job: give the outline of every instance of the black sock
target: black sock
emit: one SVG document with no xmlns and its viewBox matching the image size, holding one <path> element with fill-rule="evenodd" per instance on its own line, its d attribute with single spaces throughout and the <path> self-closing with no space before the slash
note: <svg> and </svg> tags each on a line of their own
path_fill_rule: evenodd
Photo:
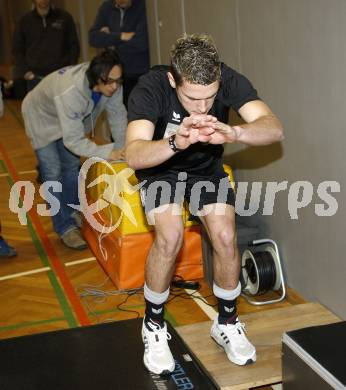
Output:
<svg viewBox="0 0 346 390">
<path fill-rule="evenodd" d="M 146 304 L 145 317 L 145 323 L 148 329 L 153 330 L 146 324 L 151 321 L 158 324 L 162 328 L 164 324 L 164 303 L 158 305 L 151 302 L 146 299 L 145 300 Z"/>
<path fill-rule="evenodd" d="M 237 316 L 236 299 L 232 300 L 225 300 L 221 298 L 217 298 L 218 302 L 218 311 L 219 309 L 218 322 L 220 324 L 233 324 L 237 321 Z"/>
</svg>

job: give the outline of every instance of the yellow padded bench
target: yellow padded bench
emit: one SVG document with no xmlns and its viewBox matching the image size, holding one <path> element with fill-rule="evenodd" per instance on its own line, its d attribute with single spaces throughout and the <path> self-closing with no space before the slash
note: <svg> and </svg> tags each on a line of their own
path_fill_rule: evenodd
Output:
<svg viewBox="0 0 346 390">
<path fill-rule="evenodd" d="M 86 180 L 86 196 L 89 204 L 97 202 L 101 205 L 102 210 L 94 214 L 95 219 L 102 225 L 115 225 L 116 229 L 107 234 L 94 228 L 86 220 L 83 226 L 83 232 L 89 245 L 102 267 L 119 289 L 127 289 L 141 287 L 144 283 L 144 268 L 146 257 L 154 239 L 153 227 L 148 224 L 141 203 L 139 192 L 136 188 L 138 181 L 133 171 L 129 169 L 126 163 L 120 162 L 109 164 L 101 162 L 96 162 L 89 169 Z M 185 228 L 184 235 L 184 244 L 177 258 L 175 274 L 187 280 L 203 278 L 203 265 L 200 227 L 197 223 L 189 220 L 189 212 L 185 206 L 183 212 L 183 219 Z M 225 165 L 226 171 L 233 183 L 233 177 L 231 169 Z"/>
</svg>

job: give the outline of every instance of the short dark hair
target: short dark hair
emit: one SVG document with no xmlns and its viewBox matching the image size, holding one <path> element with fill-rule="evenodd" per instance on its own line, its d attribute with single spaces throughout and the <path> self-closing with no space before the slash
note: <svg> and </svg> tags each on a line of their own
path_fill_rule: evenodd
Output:
<svg viewBox="0 0 346 390">
<path fill-rule="evenodd" d="M 216 81 L 221 79 L 221 64 L 216 47 L 210 35 L 202 34 L 193 34 L 189 35 L 185 34 L 183 37 L 179 38 L 172 48 L 170 53 L 171 59 L 171 72 L 175 81 L 177 86 L 182 85 L 183 79 L 193 84 L 208 85 Z"/>
<path fill-rule="evenodd" d="M 92 89 L 97 85 L 98 85 L 100 80 L 106 80 L 110 72 L 114 66 L 120 66 L 122 69 L 123 67 L 122 63 L 116 50 L 108 48 L 103 51 L 92 59 L 86 72 L 86 75 L 89 83 L 89 87 Z"/>
</svg>

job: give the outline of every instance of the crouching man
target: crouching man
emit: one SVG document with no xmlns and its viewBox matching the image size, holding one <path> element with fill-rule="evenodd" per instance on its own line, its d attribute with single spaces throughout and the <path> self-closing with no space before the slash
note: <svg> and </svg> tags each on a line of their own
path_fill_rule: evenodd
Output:
<svg viewBox="0 0 346 390">
<path fill-rule="evenodd" d="M 146 264 L 144 292 L 146 307 L 142 330 L 144 346 L 144 364 L 152 372 L 160 374 L 174 371 L 175 363 L 167 342 L 169 337 L 164 319 L 164 305 L 169 295 L 169 286 L 174 273 L 176 257 L 183 243 L 183 221 L 177 210 L 181 205 L 181 197 L 172 191 L 170 196 L 162 196 L 165 190 L 152 194 L 152 184 L 168 183 L 171 189 L 175 189 L 180 179 L 186 184 L 185 197 L 194 210 L 193 214 L 198 215 L 208 232 L 213 249 L 213 265 L 214 277 L 213 292 L 217 299 L 219 313 L 211 329 L 211 337 L 224 348 L 229 360 L 236 364 L 243 365 L 256 361 L 256 349 L 245 335 L 245 325 L 238 320 L 236 301 L 241 291 L 239 280 L 240 261 L 237 246 L 235 227 L 234 193 L 229 185 L 227 196 L 218 197 L 220 187 L 226 177 L 222 162 L 223 144 L 236 142 L 248 145 L 263 145 L 281 141 L 283 132 L 281 123 L 266 104 L 258 98 L 257 92 L 245 77 L 221 62 L 216 49 L 210 37 L 196 34 L 186 36 L 178 40 L 171 52 L 171 67 L 159 67 L 142 76 L 130 96 L 126 148 L 126 158 L 130 167 L 136 170 L 137 177 L 145 183 L 141 190 L 146 213 L 149 221 L 154 221 L 155 239 L 149 252 Z M 246 123 L 239 126 L 228 126 L 228 112 L 230 107 L 234 108 Z"/>
<path fill-rule="evenodd" d="M 59 200 L 60 208 L 57 214 L 52 216 L 54 230 L 58 234 L 65 245 L 73 249 L 83 249 L 87 246 L 78 227 L 77 218 L 74 210 L 67 204 L 78 204 L 78 179 L 80 164 L 80 156 L 91 157 L 95 156 L 108 160 L 117 160 L 122 159 L 127 119 L 127 112 L 123 104 L 122 75 L 122 66 L 117 53 L 113 50 L 106 50 L 92 59 L 91 63 L 84 63 L 74 66 L 63 68 L 45 77 L 25 98 L 22 105 L 22 112 L 25 124 L 26 133 L 30 139 L 37 158 L 42 181 L 61 182 L 62 192 L 55 191 L 51 186 L 49 192 Z M 98 145 L 85 136 L 93 132 L 97 119 L 105 109 L 114 142 L 103 145 Z"/>
</svg>

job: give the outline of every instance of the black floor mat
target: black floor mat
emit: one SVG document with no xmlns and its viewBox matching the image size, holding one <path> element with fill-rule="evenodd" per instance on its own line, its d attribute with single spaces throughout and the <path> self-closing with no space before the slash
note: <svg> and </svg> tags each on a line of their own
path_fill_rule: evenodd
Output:
<svg viewBox="0 0 346 390">
<path fill-rule="evenodd" d="M 161 376 L 148 373 L 143 364 L 143 344 L 141 338 L 141 331 L 142 319 L 136 319 L 52 332 L 9 339 L 0 341 L 0 390 L 114 390 L 177 389 L 181 390 L 194 389 L 214 389 L 218 388 L 189 350 L 178 334 L 168 325 L 168 331 L 172 335 L 172 339 L 169 343 L 176 362 L 176 369 L 170 376 Z"/>
</svg>

